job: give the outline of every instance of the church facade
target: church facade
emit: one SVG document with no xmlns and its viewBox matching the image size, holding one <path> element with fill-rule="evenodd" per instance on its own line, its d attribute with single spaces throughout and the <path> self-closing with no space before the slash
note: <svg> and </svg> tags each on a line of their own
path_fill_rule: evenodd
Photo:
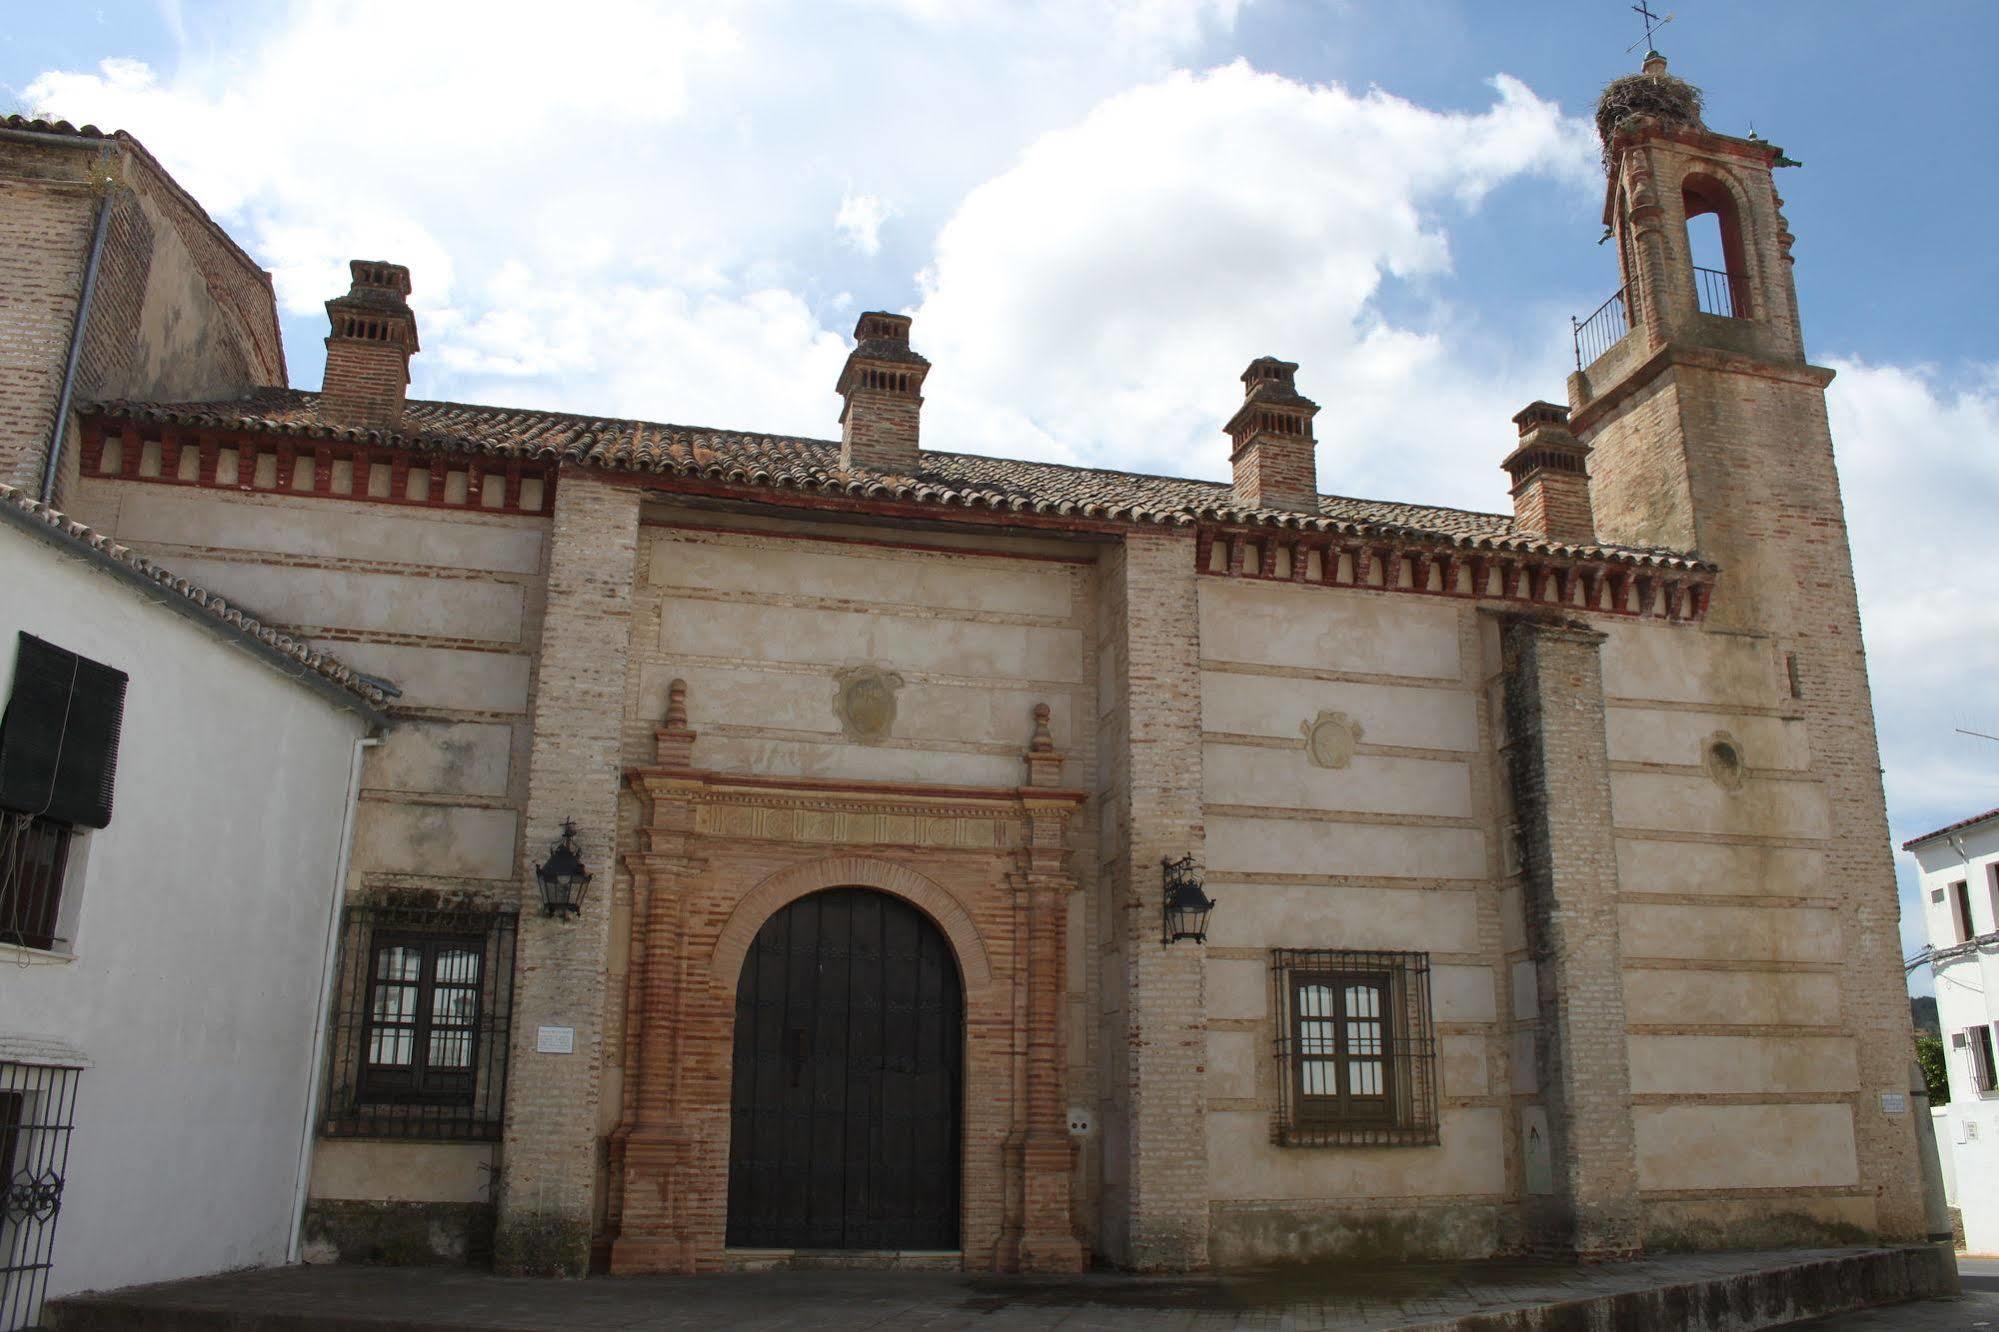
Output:
<svg viewBox="0 0 1999 1332">
<path fill-rule="evenodd" d="M 840 439 L 817 440 L 406 398 L 417 333 L 407 269 L 360 260 L 330 310 L 323 389 L 287 389 L 268 283 L 123 136 L 8 121 L 6 210 L 50 219 L 51 328 L 84 290 L 91 217 L 134 210 L 154 224 L 113 239 L 78 338 L 93 349 L 164 301 L 206 335 L 185 357 L 87 358 L 71 422 L 54 405 L 8 440 L 16 479 L 49 468 L 61 508 L 398 691 L 363 776 L 323 1059 L 305 1236 L 309 1256 L 484 1259 L 515 1272 L 683 1272 L 847 1259 L 994 1270 L 1197 1269 L 1326 1256 L 1458 1257 L 1921 1238 L 1894 882 L 1852 575 L 1822 391 L 1832 374 L 1805 360 L 1772 145 L 1709 131 L 1659 60 L 1605 104 L 1606 214 L 1622 264 L 1620 293 L 1586 326 L 1566 404 L 1531 402 L 1494 458 L 1513 478 L 1514 513 L 1480 514 L 1319 494 L 1310 402 L 1283 360 L 1252 361 L 1226 435 L 1231 485 L 960 455 L 921 434 L 924 361 L 903 315 L 864 314 L 838 387 Z M 589 877 L 574 910 L 547 908 L 536 870 L 572 853 Z M 1719 279 L 1692 265 L 1687 221 L 1714 214 L 1728 259 Z M 46 374 L 13 382 L 54 390 L 64 349 L 44 338 Z"/>
</svg>

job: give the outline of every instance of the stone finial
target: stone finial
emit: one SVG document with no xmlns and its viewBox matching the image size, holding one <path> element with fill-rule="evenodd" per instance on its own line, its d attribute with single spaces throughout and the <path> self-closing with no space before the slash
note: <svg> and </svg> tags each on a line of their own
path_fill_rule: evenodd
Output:
<svg viewBox="0 0 1999 1332">
<path fill-rule="evenodd" d="M 1060 785 L 1063 757 L 1055 748 L 1050 727 L 1051 710 L 1047 702 L 1036 703 L 1033 709 L 1033 732 L 1025 758 L 1028 766 L 1028 785 L 1032 787 L 1055 787 Z"/>
<path fill-rule="evenodd" d="M 1260 356 L 1240 375 L 1245 387 L 1244 403 L 1224 428 L 1232 443 L 1234 503 L 1243 508 L 1278 508 L 1317 512 L 1316 444 L 1311 427 L 1319 406 L 1298 393 L 1294 382 L 1298 364 Z"/>
<path fill-rule="evenodd" d="M 407 302 L 411 289 L 409 270 L 405 266 L 384 261 L 350 260 L 351 291 L 326 303 L 330 326 L 319 413 L 331 423 L 391 430 L 400 427 L 409 379 L 409 358 L 420 349 L 415 318 Z"/>
<path fill-rule="evenodd" d="M 1030 748 L 1036 752 L 1048 752 L 1054 749 L 1050 725 L 1051 708 L 1045 703 L 1036 703 L 1032 712 L 1034 727 Z"/>
<path fill-rule="evenodd" d="M 856 343 L 835 386 L 843 399 L 841 467 L 896 472 L 913 471 L 919 453 L 921 389 L 931 363 L 910 348 L 910 317 L 879 311 L 862 313 L 855 328 Z"/>
<path fill-rule="evenodd" d="M 689 728 L 686 703 L 687 685 L 684 679 L 676 678 L 670 682 L 664 720 L 656 730 L 656 762 L 664 767 L 685 768 L 692 766 L 692 747 L 698 734 Z"/>
<path fill-rule="evenodd" d="M 1571 544 L 1586 545 L 1596 542 L 1587 468 L 1588 447 L 1570 431 L 1568 408 L 1537 400 L 1512 417 L 1520 435 L 1516 447 L 1501 464 L 1512 479 L 1516 530 Z"/>
</svg>

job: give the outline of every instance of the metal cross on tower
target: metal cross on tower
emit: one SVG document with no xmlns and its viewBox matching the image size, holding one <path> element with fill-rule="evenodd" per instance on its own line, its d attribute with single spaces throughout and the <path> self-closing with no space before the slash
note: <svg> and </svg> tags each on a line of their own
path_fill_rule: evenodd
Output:
<svg viewBox="0 0 1999 1332">
<path fill-rule="evenodd" d="M 1645 36 L 1641 39 L 1649 51 L 1653 48 L 1655 32 L 1672 21 L 1676 14 L 1669 12 L 1662 17 L 1649 9 L 1648 0 L 1640 0 L 1640 3 L 1630 6 L 1634 12 L 1639 13 L 1645 26 Z M 1639 43 L 1634 42 L 1626 51 L 1634 50 Z"/>
</svg>

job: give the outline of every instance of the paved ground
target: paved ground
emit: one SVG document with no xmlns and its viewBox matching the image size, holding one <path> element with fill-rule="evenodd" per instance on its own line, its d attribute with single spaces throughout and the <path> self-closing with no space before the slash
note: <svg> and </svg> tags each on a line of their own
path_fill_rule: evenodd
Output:
<svg viewBox="0 0 1999 1332">
<path fill-rule="evenodd" d="M 1989 1329 L 1999 1332 L 1999 1259 L 1958 1259 L 1963 1294 L 1955 1299 L 1938 1299 L 1842 1315 L 1792 1325 L 1790 1332 L 1887 1332 L 1891 1329 L 1913 1332 L 1958 1332 L 1963 1329 Z"/>
<path fill-rule="evenodd" d="M 218 1326 L 279 1328 L 313 1326 L 492 1329 L 808 1329 L 819 1332 L 871 1329 L 1121 1329 L 1334 1329 L 1357 1332 L 1739 1276 L 1780 1267 L 1856 1257 L 1863 1249 L 1670 1256 L 1596 1268 L 1530 1263 L 1483 1263 L 1370 1270 L 1314 1268 L 1222 1279 L 1096 1275 L 1070 1278 L 1006 1278 L 946 1272 L 781 1272 L 678 1278 L 600 1278 L 578 1283 L 509 1279 L 464 1270 L 312 1267 L 256 1271 L 107 1295 L 92 1319 L 93 1297 L 73 1301 L 59 1327 Z M 1854 1323 L 1851 1327 L 1969 1327 L 1972 1322 Z M 133 1321 L 134 1310 L 177 1319 Z M 1939 1306 L 1949 1316 L 1972 1306 Z"/>
</svg>

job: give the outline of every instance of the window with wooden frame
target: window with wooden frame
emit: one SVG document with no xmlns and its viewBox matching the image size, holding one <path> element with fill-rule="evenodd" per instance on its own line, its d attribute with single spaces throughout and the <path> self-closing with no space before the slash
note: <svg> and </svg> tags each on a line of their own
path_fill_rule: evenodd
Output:
<svg viewBox="0 0 1999 1332">
<path fill-rule="evenodd" d="M 62 906 L 62 892 L 69 866 L 73 830 L 66 825 L 14 811 L 0 810 L 0 943 L 52 952 L 59 943 L 58 925 Z"/>
<path fill-rule="evenodd" d="M 22 632 L 18 637 L 12 687 L 0 725 L 0 943 L 51 951 L 62 942 L 63 893 L 80 830 L 106 828 L 110 820 L 128 677 L 124 673 Z"/>
<path fill-rule="evenodd" d="M 346 912 L 336 1010 L 331 1034 L 323 1131 L 327 1136 L 495 1140 L 503 1121 L 517 912 L 410 905 L 353 905 Z"/>
<path fill-rule="evenodd" d="M 1952 910 L 1953 924 L 1959 943 L 1970 942 L 1975 936 L 1968 882 L 1961 880 L 1949 884 L 1949 898 Z"/>
<path fill-rule="evenodd" d="M 1990 1093 L 1999 1089 L 1999 1066 L 1995 1065 L 1994 1045 L 1991 1026 L 1982 1024 L 1967 1031 L 1969 1053 L 1974 1084 L 1979 1093 Z"/>
<path fill-rule="evenodd" d="M 365 1053 L 357 1099 L 364 1104 L 430 1103 L 449 1104 L 470 1102 L 477 1049 L 484 941 L 476 936 L 376 935 L 373 941 Z"/>
<path fill-rule="evenodd" d="M 1439 1142 L 1438 1085 L 1427 954 L 1365 950 L 1278 949 L 1273 952 L 1278 1098 L 1272 1139 L 1281 1145 L 1433 1145 Z"/>
</svg>

